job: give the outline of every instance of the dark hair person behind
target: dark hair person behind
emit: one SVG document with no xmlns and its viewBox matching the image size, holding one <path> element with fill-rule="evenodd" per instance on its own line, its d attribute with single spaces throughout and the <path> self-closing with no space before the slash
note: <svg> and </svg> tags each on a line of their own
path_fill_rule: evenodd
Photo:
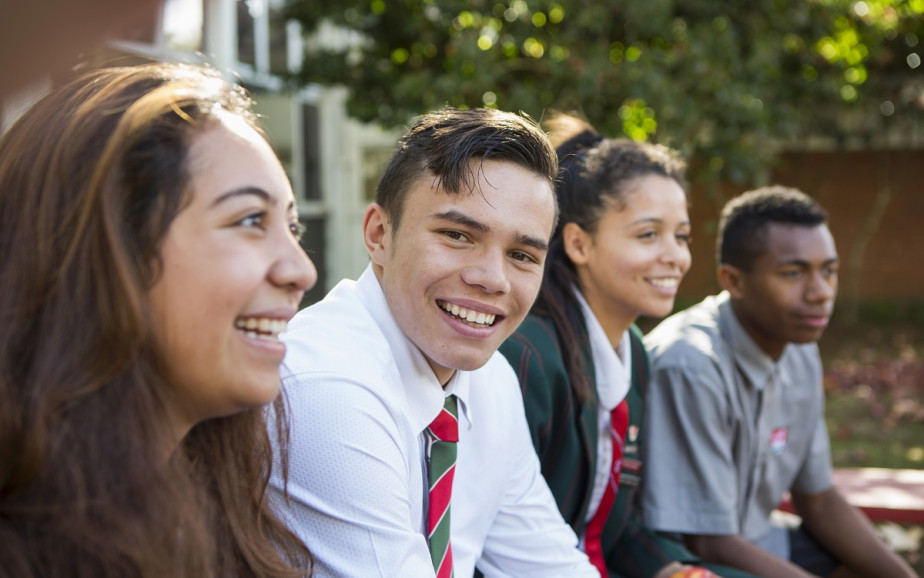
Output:
<svg viewBox="0 0 924 578">
<path fill-rule="evenodd" d="M 298 221 L 292 191 L 282 168 L 259 129 L 244 91 L 202 68 L 157 64 L 91 71 L 43 98 L 0 139 L 0 411 L 0 577 L 115 576 L 305 576 L 313 563 L 306 546 L 273 515 L 265 490 L 273 461 L 263 405 L 275 402 L 277 435 L 284 441 L 285 419 L 279 396 L 278 369 L 286 349 L 277 337 L 318 275 L 297 242 Z"/>
</svg>

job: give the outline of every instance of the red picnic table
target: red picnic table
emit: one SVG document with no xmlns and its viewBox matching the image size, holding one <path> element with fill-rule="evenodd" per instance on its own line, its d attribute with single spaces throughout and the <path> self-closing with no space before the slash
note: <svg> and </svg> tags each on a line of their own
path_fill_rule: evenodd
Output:
<svg viewBox="0 0 924 578">
<path fill-rule="evenodd" d="M 833 477 L 835 486 L 844 494 L 849 503 L 859 508 L 874 522 L 883 522 L 887 521 L 901 524 L 924 525 L 924 470 L 876 468 L 845 468 L 834 470 Z M 794 512 L 788 494 L 779 508 L 784 511 Z"/>
</svg>

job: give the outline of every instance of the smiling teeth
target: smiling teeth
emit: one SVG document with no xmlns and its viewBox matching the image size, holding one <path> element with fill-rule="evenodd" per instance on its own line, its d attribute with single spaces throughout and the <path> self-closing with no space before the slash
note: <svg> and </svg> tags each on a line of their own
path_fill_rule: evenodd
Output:
<svg viewBox="0 0 924 578">
<path fill-rule="evenodd" d="M 654 279 L 649 279 L 652 284 L 658 287 L 671 289 L 676 288 L 679 284 L 679 280 L 675 278 L 664 278 Z"/>
<path fill-rule="evenodd" d="M 238 318 L 235 322 L 236 329 L 244 333 L 247 337 L 272 341 L 279 341 L 279 335 L 286 330 L 287 324 L 285 320 L 265 318 L 260 318 L 251 317 L 247 318 Z"/>
<path fill-rule="evenodd" d="M 492 326 L 496 318 L 496 315 L 472 310 L 468 310 L 455 304 L 451 304 L 442 301 L 438 301 L 438 305 L 443 309 L 452 315 L 461 319 L 471 326 L 482 327 Z"/>
</svg>

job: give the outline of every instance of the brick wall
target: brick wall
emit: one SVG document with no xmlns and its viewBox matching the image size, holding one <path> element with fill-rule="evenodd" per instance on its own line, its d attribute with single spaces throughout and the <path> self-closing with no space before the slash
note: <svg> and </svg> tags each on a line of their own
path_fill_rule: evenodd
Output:
<svg viewBox="0 0 924 578">
<path fill-rule="evenodd" d="M 924 301 L 924 150 L 904 151 L 818 152 L 784 154 L 772 180 L 775 183 L 798 188 L 818 199 L 830 214 L 830 225 L 842 261 L 841 296 L 846 296 L 846 265 L 857 248 L 865 223 L 874 210 L 878 191 L 887 186 L 889 194 L 879 225 L 870 237 L 863 253 L 858 284 L 859 298 L 902 301 Z M 681 301 L 691 302 L 716 291 L 714 248 L 717 217 L 723 201 L 744 190 L 724 184 L 716 194 L 694 189 L 691 216 L 694 224 L 693 247 L 693 265 L 681 287 Z"/>
</svg>

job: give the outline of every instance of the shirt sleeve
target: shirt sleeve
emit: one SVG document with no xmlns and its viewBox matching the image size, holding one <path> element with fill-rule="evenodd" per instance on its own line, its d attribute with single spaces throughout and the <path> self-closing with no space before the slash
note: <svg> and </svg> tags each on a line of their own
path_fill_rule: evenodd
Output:
<svg viewBox="0 0 924 578">
<path fill-rule="evenodd" d="M 793 491 L 806 494 L 816 494 L 826 490 L 833 485 L 832 465 L 829 436 L 824 418 L 824 397 L 822 392 L 819 412 L 809 449 L 801 468 L 792 486 Z"/>
<path fill-rule="evenodd" d="M 404 441 L 407 435 L 389 410 L 388 405 L 367 388 L 337 376 L 313 374 L 309 377 L 295 375 L 284 381 L 290 416 L 290 468 L 287 488 L 289 497 L 282 512 L 290 526 L 309 547 L 317 561 L 315 576 L 362 577 L 435 576 L 427 545 L 418 520 L 413 520 L 409 486 L 422 483 L 420 479 L 411 479 L 412 472 Z M 282 482 L 275 474 L 272 483 L 278 492 Z"/>
<path fill-rule="evenodd" d="M 646 523 L 656 530 L 694 534 L 739 534 L 737 504 L 739 498 L 738 477 L 730 441 L 733 437 L 734 422 L 730 415 L 729 404 L 721 386 L 722 378 L 717 367 L 704 357 L 703 362 L 655 368 L 646 405 L 644 460 L 646 470 L 643 487 L 643 507 Z"/>
<path fill-rule="evenodd" d="M 599 578 L 599 574 L 579 548 L 577 537 L 561 516 L 553 496 L 540 471 L 540 463 L 529 436 L 522 400 L 516 387 L 510 387 L 508 396 L 499 403 L 509 408 L 509 422 L 507 430 L 507 441 L 512 449 L 510 463 L 506 465 L 509 476 L 502 502 L 487 535 L 483 552 L 477 567 L 488 578 L 509 577 L 551 578 L 560 576 Z M 517 383 L 510 370 L 510 381 Z"/>
</svg>

